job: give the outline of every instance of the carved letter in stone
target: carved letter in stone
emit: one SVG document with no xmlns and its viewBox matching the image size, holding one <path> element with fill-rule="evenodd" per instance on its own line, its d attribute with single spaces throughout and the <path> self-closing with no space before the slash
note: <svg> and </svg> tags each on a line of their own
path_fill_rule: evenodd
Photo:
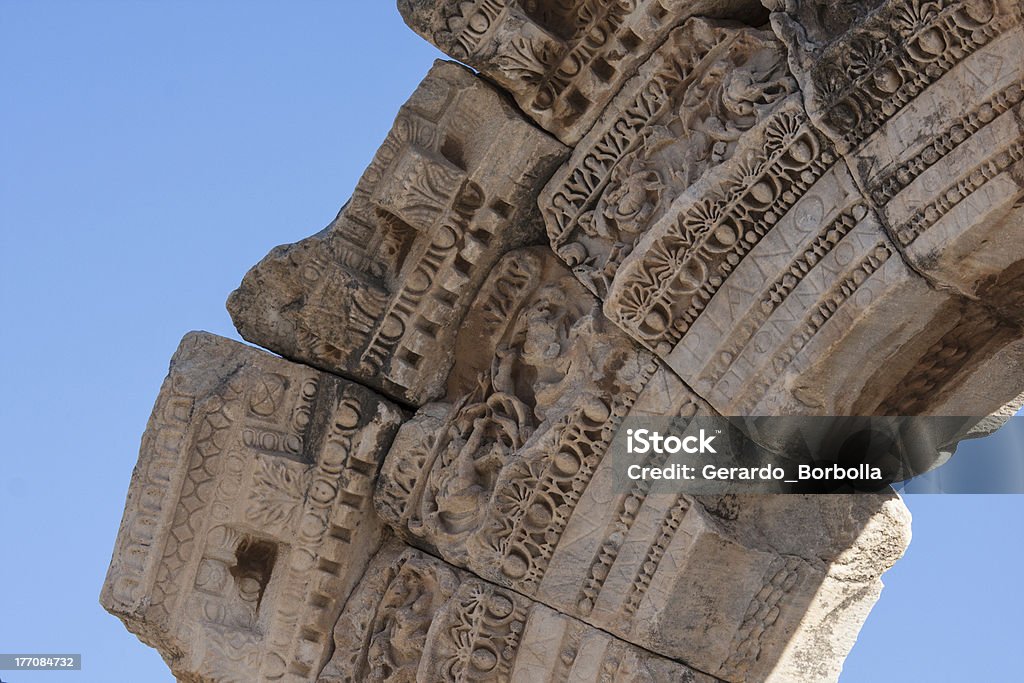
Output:
<svg viewBox="0 0 1024 683">
<path fill-rule="evenodd" d="M 319 678 L 320 683 L 410 683 L 505 682 L 572 681 L 714 683 L 715 679 L 669 659 L 647 652 L 516 593 L 474 577 L 432 557 L 396 542 L 385 546 L 371 564 L 364 579 L 349 600 L 335 630 L 335 653 Z"/>
<path fill-rule="evenodd" d="M 392 130 L 345 207 L 328 229 L 299 243 L 275 249 L 247 275 L 227 304 L 242 336 L 287 357 L 348 376 L 406 402 L 419 404 L 440 394 L 452 361 L 453 337 L 471 299 L 496 259 L 510 248 L 538 241 L 541 231 L 535 200 L 536 193 L 565 155 L 565 147 L 527 123 L 494 89 L 459 65 L 438 62 L 400 112 Z"/>
<path fill-rule="evenodd" d="M 556 0 L 548 3 L 529 0 L 399 0 L 399 8 L 410 27 L 449 55 L 480 70 L 511 93 L 525 113 L 565 143 L 574 145 L 588 130 L 626 81 L 666 37 L 670 30 L 691 16 L 718 17 L 746 20 L 752 25 L 763 24 L 764 10 L 755 0 L 633 0 L 609 2 L 601 0 Z"/>
<path fill-rule="evenodd" d="M 159 650 L 179 680 L 247 683 L 273 680 L 314 681 L 331 650 L 331 634 L 342 606 L 380 543 L 384 532 L 368 501 L 378 467 L 403 413 L 367 389 L 228 340 L 194 332 L 183 339 L 162 388 L 143 440 L 101 602 L 145 642 Z"/>
</svg>

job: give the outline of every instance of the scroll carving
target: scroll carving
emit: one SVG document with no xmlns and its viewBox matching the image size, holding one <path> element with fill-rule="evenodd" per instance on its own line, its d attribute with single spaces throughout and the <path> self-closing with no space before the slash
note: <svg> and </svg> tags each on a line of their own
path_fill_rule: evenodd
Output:
<svg viewBox="0 0 1024 683">
<path fill-rule="evenodd" d="M 489 583 L 397 542 L 386 544 L 370 565 L 365 577 L 350 599 L 335 630 L 335 652 L 319 679 L 323 683 L 366 681 L 409 682 L 417 681 L 466 682 L 565 680 L 599 680 L 612 682 L 673 680 L 685 683 L 713 683 L 718 680 L 664 657 L 647 652 L 505 588 Z"/>
<path fill-rule="evenodd" d="M 674 32 L 630 80 L 541 194 L 540 203 L 553 247 L 591 290 L 603 298 L 619 264 L 677 196 L 704 173 L 731 158 L 741 135 L 763 120 L 795 90 L 795 82 L 788 74 L 782 45 L 771 33 L 693 18 Z"/>
<path fill-rule="evenodd" d="M 203 333 L 188 334 L 173 359 L 144 438 L 101 603 L 164 656 L 176 677 L 189 681 L 588 681 L 777 682 L 834 680 L 887 571 L 909 543 L 909 515 L 897 496 L 684 496 L 668 482 L 618 477 L 611 444 L 629 417 L 801 415 L 989 415 L 994 419 L 956 428 L 966 439 L 992 430 L 1021 405 L 1024 344 L 1024 5 L 1011 0 L 401 0 L 399 9 L 413 29 L 476 70 L 438 61 L 407 103 L 344 208 L 323 232 L 273 251 L 248 273 L 227 304 L 241 335 L 285 358 Z M 649 452 L 642 465 L 663 467 L 670 456 Z M 414 407 L 411 416 L 384 397 Z"/>
</svg>

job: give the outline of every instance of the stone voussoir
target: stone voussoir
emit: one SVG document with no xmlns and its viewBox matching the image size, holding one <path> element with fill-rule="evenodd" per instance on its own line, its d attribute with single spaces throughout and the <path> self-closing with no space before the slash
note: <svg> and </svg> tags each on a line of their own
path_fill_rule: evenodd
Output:
<svg viewBox="0 0 1024 683">
<path fill-rule="evenodd" d="M 599 302 L 548 249 L 534 248 L 510 252 L 497 264 L 466 319 L 445 398 L 423 406 L 398 432 L 378 481 L 374 502 L 383 519 L 409 542 L 491 581 L 638 645 L 728 681 L 780 680 L 800 666 L 791 654 L 817 647 L 816 671 L 836 675 L 864 615 L 879 593 L 879 577 L 904 548 L 905 510 L 897 498 L 864 496 L 860 508 L 830 497 L 792 498 L 786 505 L 752 497 L 741 501 L 728 522 L 670 484 L 641 481 L 619 484 L 610 445 L 625 417 L 718 414 L 682 383 L 663 364 L 603 317 Z M 781 553 L 774 548 L 801 542 L 782 538 L 802 515 L 845 520 L 838 528 L 801 537 L 805 558 Z M 845 582 L 833 576 L 830 562 L 844 554 L 870 556 L 874 542 L 894 550 L 864 563 L 858 580 Z M 781 525 L 769 532 L 755 529 L 762 505 L 772 509 Z M 889 531 L 866 543 L 857 533 L 873 525 Z M 845 602 L 850 609 L 839 616 L 826 606 Z M 663 466 L 666 456 L 650 455 L 649 466 Z"/>
<path fill-rule="evenodd" d="M 568 151 L 565 147 L 527 122 L 494 88 L 459 64 L 437 62 L 400 112 L 390 133 L 338 217 L 323 231 L 296 244 L 278 247 L 248 273 L 227 303 L 234 322 L 242 337 L 291 359 L 349 377 L 407 404 L 418 405 L 441 394 L 454 349 L 451 341 L 477 288 L 500 255 L 511 248 L 540 241 L 542 229 L 535 200 L 536 193 Z"/>
<path fill-rule="evenodd" d="M 957 434 L 969 438 L 993 431 L 1020 405 L 1024 380 L 1024 7 L 1016 0 L 569 0 L 398 0 L 399 11 L 414 30 L 465 65 L 438 61 L 409 99 L 345 207 L 322 232 L 272 251 L 247 274 L 227 305 L 241 336 L 285 358 L 205 333 L 189 333 L 174 355 L 143 440 L 100 602 L 164 657 L 177 679 L 192 682 L 678 681 L 685 683 L 834 682 L 883 583 L 910 540 L 910 515 L 897 495 L 686 495 L 669 482 L 616 477 L 613 441 L 630 418 L 783 415 L 996 415 Z M 651 453 L 643 464 L 661 466 L 669 456 Z"/>
<path fill-rule="evenodd" d="M 577 143 L 632 74 L 675 27 L 690 17 L 728 18 L 757 25 L 763 22 L 767 13 L 757 0 L 631 0 L 624 2 L 604 2 L 592 0 L 560 0 L 553 2 L 535 2 L 531 0 L 399 0 L 398 7 L 409 26 L 448 55 L 473 67 L 507 90 L 515 99 L 525 114 L 568 145 Z"/>
</svg>

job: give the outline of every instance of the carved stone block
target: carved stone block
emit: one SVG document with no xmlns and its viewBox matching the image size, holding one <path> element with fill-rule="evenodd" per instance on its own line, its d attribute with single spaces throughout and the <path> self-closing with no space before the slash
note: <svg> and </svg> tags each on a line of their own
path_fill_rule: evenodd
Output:
<svg viewBox="0 0 1024 683">
<path fill-rule="evenodd" d="M 781 13 L 773 15 L 773 23 L 788 42 L 794 72 L 800 82 L 812 121 L 833 139 L 910 264 L 938 286 L 957 289 L 970 298 L 980 298 L 1016 321 L 1024 320 L 1017 279 L 1024 270 L 1024 127 L 1021 103 L 1024 94 L 1024 8 L 1017 0 L 941 1 L 889 0 L 839 33 L 817 43 L 813 19 Z"/>
<path fill-rule="evenodd" d="M 393 128 L 341 213 L 325 231 L 293 245 L 278 247 L 249 272 L 227 303 L 236 327 L 245 338 L 292 359 L 353 378 L 399 400 L 418 405 L 442 392 L 444 379 L 452 363 L 453 339 L 471 298 L 499 256 L 511 248 L 538 241 L 542 234 L 534 196 L 567 152 L 566 148 L 528 123 L 493 88 L 460 65 L 438 62 L 399 113 Z"/>
<path fill-rule="evenodd" d="M 682 664 L 641 649 L 507 589 L 485 582 L 423 553 L 396 542 L 386 545 L 372 562 L 362 582 L 350 598 L 336 628 L 334 654 L 318 680 L 322 683 L 365 682 L 369 683 L 458 682 L 534 683 L 540 681 L 571 681 L 715 683 L 716 679 L 698 672 Z"/>
<path fill-rule="evenodd" d="M 552 246 L 591 290 L 603 298 L 618 266 L 649 227 L 661 217 L 674 199 L 707 171 L 733 157 L 742 134 L 762 121 L 797 88 L 788 72 L 782 43 L 771 33 L 703 19 L 691 19 L 673 32 L 625 85 L 589 133 L 577 145 L 569 161 L 558 170 L 539 197 Z"/>
<path fill-rule="evenodd" d="M 797 100 L 790 99 L 763 123 L 744 134 L 733 157 L 687 189 L 642 238 L 618 270 L 605 306 L 608 316 L 657 353 L 715 409 L 726 415 L 871 415 L 914 405 L 924 411 L 936 392 L 968 374 L 973 364 L 1020 334 L 1017 329 L 957 295 L 936 289 L 907 266 L 830 141 L 810 124 Z M 990 413 L 1013 395 L 979 406 L 963 406 L 978 416 Z"/>
<path fill-rule="evenodd" d="M 730 18 L 756 25 L 763 25 L 766 12 L 755 0 L 631 0 L 624 2 L 603 2 L 592 0 L 558 0 L 554 2 L 535 2 L 528 0 L 398 0 L 399 9 L 410 27 L 445 53 L 479 70 L 511 93 L 525 113 L 568 145 L 575 144 L 590 128 L 621 87 L 676 25 L 693 16 Z"/>
<path fill-rule="evenodd" d="M 637 644 L 728 680 L 760 680 L 785 659 L 784 646 L 807 636 L 799 625 L 808 610 L 833 593 L 816 591 L 830 581 L 827 562 L 786 559 L 746 528 L 735 529 L 689 496 L 672 493 L 672 485 L 640 480 L 622 488 L 607 449 L 627 415 L 709 415 L 715 413 L 654 358 L 601 316 L 598 301 L 545 249 L 506 254 L 484 286 L 468 317 L 445 399 L 425 405 L 400 429 L 382 469 L 374 499 L 379 513 L 406 540 L 478 575 Z M 815 636 L 837 653 L 824 667 L 838 667 L 864 614 L 835 630 L 820 624 Z M 864 601 L 877 595 L 878 577 L 899 555 L 880 561 L 855 589 Z M 835 556 L 858 542 L 849 527 L 820 544 L 820 554 Z M 868 524 L 877 510 L 846 517 L 848 524 Z M 889 547 L 903 546 L 886 538 Z"/>
<path fill-rule="evenodd" d="M 331 652 L 331 633 L 345 600 L 381 542 L 383 530 L 368 501 L 379 464 L 402 418 L 401 411 L 366 388 L 213 335 L 193 332 L 183 339 L 159 394 L 130 484 L 125 512 L 101 598 L 102 605 L 163 656 L 179 680 L 247 683 L 276 680 L 313 681 Z"/>
</svg>

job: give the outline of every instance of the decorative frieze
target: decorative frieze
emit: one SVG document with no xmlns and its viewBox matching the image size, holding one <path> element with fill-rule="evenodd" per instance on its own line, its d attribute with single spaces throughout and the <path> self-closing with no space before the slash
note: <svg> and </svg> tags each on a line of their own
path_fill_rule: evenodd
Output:
<svg viewBox="0 0 1024 683">
<path fill-rule="evenodd" d="M 973 364 L 1019 334 L 1016 327 L 954 293 L 934 288 L 908 265 L 829 139 L 814 127 L 793 98 L 764 123 L 746 133 L 735 155 L 682 193 L 655 226 L 650 228 L 618 270 L 604 306 L 608 316 L 664 359 L 695 391 L 725 415 L 869 415 L 912 406 L 925 412 L 939 387 L 950 387 L 973 370 Z M 1013 395 L 963 407 L 964 414 L 987 415 Z M 945 339 L 957 339 L 961 363 L 944 362 Z"/>
<path fill-rule="evenodd" d="M 718 680 L 674 661 L 639 648 L 505 588 L 486 582 L 399 542 L 387 543 L 370 565 L 363 580 L 349 600 L 335 630 L 335 652 L 319 678 L 320 683 L 429 681 L 433 682 L 594 681 L 620 682 L 673 680 L 682 683 L 714 683 Z"/>
<path fill-rule="evenodd" d="M 563 146 L 529 124 L 490 86 L 458 64 L 438 62 L 399 113 L 393 128 L 356 188 L 353 197 L 327 229 L 296 244 L 277 248 L 248 273 L 227 304 L 241 336 L 294 360 L 355 379 L 401 401 L 418 405 L 439 394 L 452 359 L 454 336 L 473 295 L 499 256 L 510 248 L 539 241 L 542 233 L 534 196 L 567 152 Z"/>
<path fill-rule="evenodd" d="M 733 157 L 742 134 L 764 120 L 796 90 L 796 83 L 788 73 L 783 46 L 770 32 L 741 28 L 732 23 L 693 19 L 676 29 L 622 89 L 591 131 L 578 143 L 569 161 L 557 171 L 539 197 L 551 245 L 591 290 L 603 298 L 619 264 L 677 196 L 709 170 Z"/>
<path fill-rule="evenodd" d="M 919 433 L 925 466 L 943 460 L 958 440 L 989 433 L 1021 405 L 1024 347 L 1024 7 L 1016 0 L 675 0 L 399 0 L 399 9 L 413 29 L 474 69 L 439 61 L 412 95 L 344 208 L 323 232 L 273 251 L 248 273 L 227 304 L 240 334 L 285 358 L 203 333 L 187 335 L 172 362 L 146 431 L 101 601 L 187 681 L 678 681 L 696 683 L 834 681 L 888 570 L 909 543 L 909 514 L 894 495 L 695 495 L 672 480 L 624 477 L 618 452 L 630 418 L 725 416 L 779 456 L 793 434 L 758 416 L 936 415 L 958 417 Z M 631 454 L 642 466 L 665 467 L 670 453 Z"/>
<path fill-rule="evenodd" d="M 498 265 L 481 290 L 463 329 L 467 344 L 459 350 L 444 399 L 425 405 L 400 430 L 382 469 L 374 500 L 379 513 L 404 539 L 478 575 L 634 643 L 730 681 L 760 680 L 787 659 L 782 645 L 802 638 L 800 624 L 828 577 L 821 564 L 782 557 L 770 545 L 751 542 L 751 529 L 725 523 L 701 501 L 675 491 L 671 483 L 635 479 L 625 484 L 609 449 L 625 417 L 645 415 L 711 415 L 715 413 L 651 355 L 603 317 L 597 301 L 547 249 L 511 251 Z M 844 654 L 842 628 L 831 637 L 820 624 L 816 635 Z M 838 553 L 855 539 L 831 537 L 821 553 Z M 876 574 L 858 588 L 872 585 L 887 565 L 879 563 Z M 651 454 L 650 466 L 664 465 L 665 455 Z M 854 521 L 866 524 L 877 510 Z M 802 511 L 798 500 L 790 513 Z"/>
<path fill-rule="evenodd" d="M 525 114 L 568 145 L 575 144 L 584 136 L 619 90 L 662 42 L 672 29 L 690 17 L 718 17 L 743 20 L 755 26 L 765 23 L 765 9 L 755 0 L 559 0 L 552 2 L 535 2 L 531 0 L 399 0 L 398 7 L 409 26 L 448 55 L 481 71 L 513 95 Z"/>
<path fill-rule="evenodd" d="M 951 288 L 998 308 L 996 315 L 1024 321 L 1024 311 L 1010 299 L 993 299 L 1024 261 L 1024 127 L 1021 103 L 1024 93 L 1024 8 L 1017 0 L 943 1 L 890 0 L 824 42 L 814 41 L 814 22 L 797 12 L 773 14 L 773 26 L 787 39 L 793 71 L 801 86 L 812 122 L 831 138 L 847 159 L 851 169 L 910 265 L 939 287 Z"/>
</svg>

